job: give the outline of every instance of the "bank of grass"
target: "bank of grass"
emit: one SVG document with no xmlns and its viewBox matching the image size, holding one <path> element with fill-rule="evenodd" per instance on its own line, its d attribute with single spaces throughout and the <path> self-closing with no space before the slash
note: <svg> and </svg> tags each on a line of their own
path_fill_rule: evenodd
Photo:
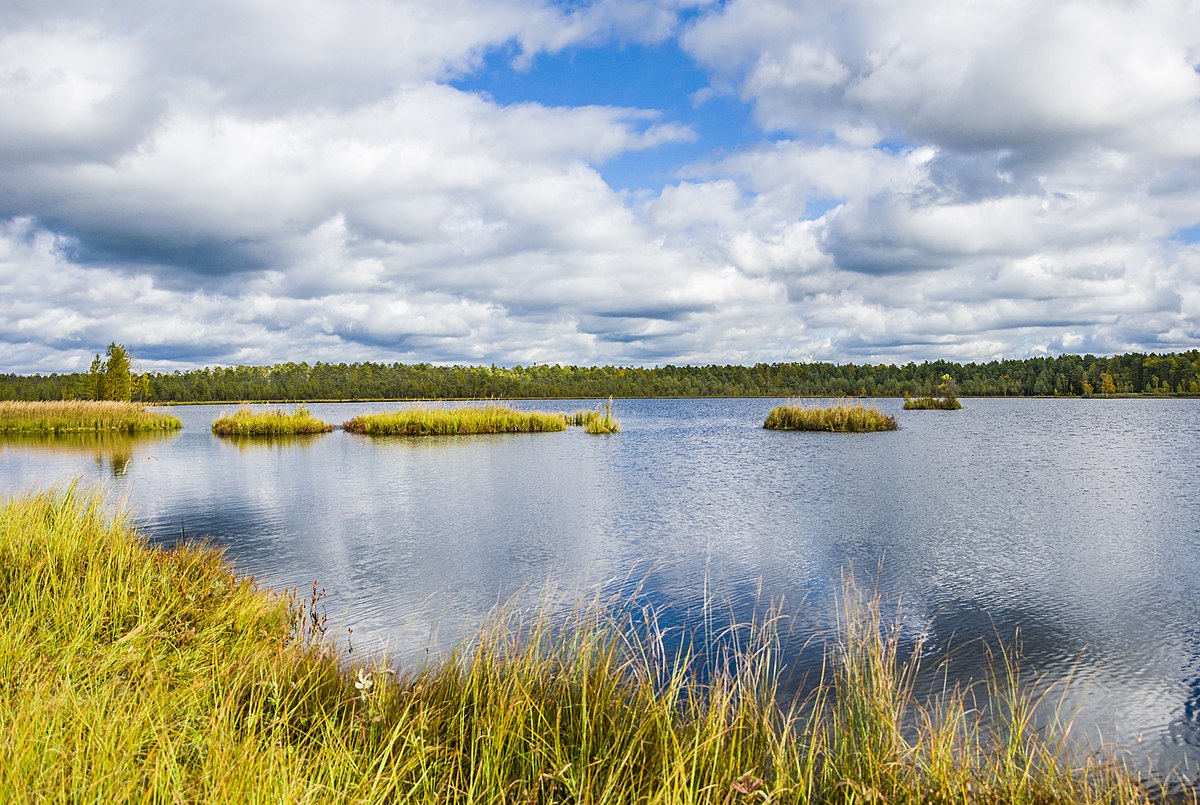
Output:
<svg viewBox="0 0 1200 805">
<path fill-rule="evenodd" d="M 96 401 L 0 401 L 0 433 L 136 433 L 179 429 L 183 424 L 175 417 L 149 411 L 143 404 L 130 402 Z"/>
<path fill-rule="evenodd" d="M 497 405 L 450 408 L 410 408 L 391 412 L 360 415 L 344 423 L 343 428 L 349 432 L 368 435 L 394 435 L 417 436 L 547 432 L 564 431 L 567 426 L 567 417 L 560 413 L 523 412 Z"/>
<path fill-rule="evenodd" d="M 334 426 L 315 418 L 302 403 L 291 412 L 277 409 L 263 411 L 246 408 L 241 408 L 231 414 L 224 414 L 212 423 L 212 432 L 217 435 L 226 436 L 251 436 L 317 434 L 332 431 Z"/>
<path fill-rule="evenodd" d="M 898 426 L 896 419 L 874 408 L 857 403 L 840 402 L 834 405 L 825 407 L 806 407 L 802 405 L 788 405 L 778 406 L 770 411 L 762 427 L 769 429 L 844 432 L 866 432 L 896 430 Z"/>
<path fill-rule="evenodd" d="M 772 621 L 748 627 L 705 684 L 690 674 L 687 653 L 668 656 L 660 632 L 631 627 L 612 610 L 584 607 L 564 625 L 545 615 L 500 617 L 449 658 L 398 675 L 376 667 L 345 667 L 321 636 L 320 622 L 303 599 L 269 592 L 231 574 L 219 551 L 191 544 L 166 551 L 148 549 L 121 514 L 110 519 L 97 499 L 74 490 L 21 497 L 0 507 L 0 681 L 0 801 L 402 802 L 788 803 L 1147 803 L 1149 793 L 1119 765 L 1090 758 L 1077 767 L 1060 750 L 1062 733 L 1034 728 L 1033 701 L 1010 666 L 980 685 L 1000 722 L 985 730 L 966 692 L 950 691 L 931 704 L 913 696 L 915 662 L 902 660 L 895 634 L 874 601 L 847 585 L 840 638 L 829 652 L 824 682 L 802 708 L 779 706 L 779 661 Z"/>
<path fill-rule="evenodd" d="M 608 401 L 603 404 L 602 410 L 580 410 L 568 416 L 568 423 L 577 426 L 582 426 L 588 434 L 607 434 L 618 433 L 620 429 L 619 425 L 612 417 L 613 398 L 609 397 Z"/>
<path fill-rule="evenodd" d="M 962 408 L 961 403 L 957 397 L 929 397 L 931 396 L 912 398 L 906 396 L 903 405 L 904 410 L 958 410 Z"/>
</svg>

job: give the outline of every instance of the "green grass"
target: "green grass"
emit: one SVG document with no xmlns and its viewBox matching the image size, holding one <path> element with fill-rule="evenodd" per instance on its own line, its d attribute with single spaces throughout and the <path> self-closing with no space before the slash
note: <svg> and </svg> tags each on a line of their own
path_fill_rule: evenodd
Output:
<svg viewBox="0 0 1200 805">
<path fill-rule="evenodd" d="M 60 401 L 38 402 L 0 401 L 0 433 L 132 433 L 178 429 L 182 427 L 181 421 L 174 417 L 149 411 L 141 403 L 100 401 Z"/>
<path fill-rule="evenodd" d="M 189 544 L 169 551 L 149 550 L 120 514 L 110 518 L 99 500 L 72 490 L 21 497 L 0 505 L 0 729 L 0 801 L 304 802 L 871 803 L 1147 803 L 1147 792 L 1120 766 L 1093 756 L 1075 764 L 1061 751 L 1063 731 L 1033 725 L 1034 699 L 1020 687 L 1011 661 L 973 691 L 948 691 L 933 702 L 919 702 L 913 693 L 916 661 L 902 661 L 894 625 L 882 619 L 877 602 L 847 584 L 839 634 L 829 651 L 822 685 L 801 707 L 780 707 L 777 682 L 780 663 L 774 619 L 730 631 L 732 648 L 705 684 L 690 675 L 691 656 L 667 651 L 661 631 L 629 625 L 614 608 L 583 607 L 570 619 L 503 613 L 455 654 L 397 675 L 378 667 L 346 667 L 325 643 L 311 604 L 234 577 L 217 550 Z M 975 698 L 988 700 L 999 722 L 985 729 Z"/>
<path fill-rule="evenodd" d="M 355 417 L 342 425 L 346 431 L 367 435 L 395 435 L 418 436 L 484 434 L 563 431 L 567 426 L 567 416 L 557 413 L 523 412 L 495 405 L 483 407 L 438 408 L 410 408 L 388 413 L 366 414 Z"/>
<path fill-rule="evenodd" d="M 896 430 L 898 425 L 894 417 L 887 415 L 875 408 L 857 404 L 840 403 L 834 406 L 809 408 L 799 405 L 778 406 L 770 411 L 763 425 L 766 429 L 846 432 L 864 432 Z"/>
<path fill-rule="evenodd" d="M 619 424 L 611 417 L 613 398 L 609 397 L 608 401 L 603 406 L 603 410 L 581 410 L 567 417 L 569 424 L 584 427 L 586 433 L 593 434 L 605 434 L 618 433 L 620 429 Z"/>
<path fill-rule="evenodd" d="M 326 423 L 315 418 L 304 405 L 297 405 L 294 411 L 290 413 L 280 410 L 258 411 L 244 407 L 231 414 L 223 415 L 212 423 L 212 432 L 217 435 L 232 436 L 291 435 L 325 433 L 333 430 L 333 425 Z"/>
<path fill-rule="evenodd" d="M 925 397 L 911 398 L 906 396 L 903 406 L 904 410 L 958 410 L 962 408 L 961 402 L 955 397 Z"/>
</svg>

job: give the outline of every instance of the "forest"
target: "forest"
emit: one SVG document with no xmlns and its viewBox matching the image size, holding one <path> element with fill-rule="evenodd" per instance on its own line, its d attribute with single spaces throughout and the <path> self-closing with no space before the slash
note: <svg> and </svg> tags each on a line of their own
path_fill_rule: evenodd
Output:
<svg viewBox="0 0 1200 805">
<path fill-rule="evenodd" d="M 892 397 L 931 394 L 944 373 L 956 379 L 960 396 L 1035 396 L 1200 395 L 1200 349 L 1170 354 L 1068 355 L 961 364 L 943 361 L 901 364 L 761 363 L 754 365 L 729 365 L 640 367 L 537 365 L 512 367 L 386 363 L 283 363 L 270 366 L 209 367 L 168 373 L 130 373 L 132 398 L 152 402 L 332 400 L 367 399 L 449 399 L 743 396 L 847 396 Z M 34 375 L 0 374 L 0 400 L 94 399 L 97 389 L 97 366 L 89 373 Z"/>
</svg>

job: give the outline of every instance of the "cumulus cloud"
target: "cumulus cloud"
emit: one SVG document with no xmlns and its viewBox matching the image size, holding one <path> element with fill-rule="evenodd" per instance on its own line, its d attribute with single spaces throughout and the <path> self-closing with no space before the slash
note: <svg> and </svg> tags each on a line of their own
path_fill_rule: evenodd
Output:
<svg viewBox="0 0 1200 805">
<path fill-rule="evenodd" d="M 1179 235 L 1200 223 L 1200 8 L 1194 0 L 1131 4 L 999 2 L 955 5 L 765 0 L 558 3 L 547 0 L 378 0 L 129 4 L 13 1 L 0 8 L 0 334 L 7 371 L 78 370 L 110 340 L 124 341 L 150 368 L 288 360 L 374 360 L 632 363 L 800 360 L 981 359 L 1068 350 L 1179 349 L 1197 345 L 1200 280 L 1197 246 Z M 537 57 L 583 47 L 653 46 L 676 39 L 711 81 L 695 100 L 730 94 L 749 104 L 762 137 L 676 168 L 668 186 L 623 194 L 604 182 L 605 166 L 634 152 L 655 154 L 687 142 L 704 150 L 704 133 L 655 108 L 498 102 L 450 86 L 501 53 L 514 71 L 537 71 Z"/>
</svg>

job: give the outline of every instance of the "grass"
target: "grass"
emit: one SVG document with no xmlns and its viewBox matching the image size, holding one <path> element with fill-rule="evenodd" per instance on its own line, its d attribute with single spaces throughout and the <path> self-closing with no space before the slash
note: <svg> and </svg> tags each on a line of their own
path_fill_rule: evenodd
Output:
<svg viewBox="0 0 1200 805">
<path fill-rule="evenodd" d="M 290 413 L 280 410 L 258 411 L 247 408 L 241 408 L 232 414 L 223 415 L 212 423 L 212 432 L 217 435 L 230 436 L 291 435 L 325 433 L 333 430 L 333 425 L 326 423 L 315 418 L 304 405 L 297 405 L 294 411 Z"/>
<path fill-rule="evenodd" d="M 981 684 L 999 722 L 986 727 L 968 692 L 949 691 L 931 703 L 913 695 L 916 660 L 902 660 L 893 625 L 883 621 L 876 601 L 847 584 L 838 633 L 817 691 L 801 706 L 780 706 L 775 619 L 743 627 L 706 682 L 697 681 L 689 652 L 670 653 L 661 630 L 630 626 L 619 608 L 584 607 L 565 622 L 547 615 L 502 614 L 457 653 L 409 673 L 342 664 L 324 640 L 312 601 L 272 593 L 232 574 L 217 550 L 190 544 L 167 551 L 149 549 L 122 517 L 106 515 L 100 499 L 71 490 L 21 497 L 0 506 L 0 730 L 0 801 L 515 802 L 667 803 L 1141 803 L 1149 792 L 1119 765 L 1091 758 L 1076 766 L 1061 751 L 1063 732 L 1033 728 L 1034 699 L 1020 689 L 1012 662 Z"/>
<path fill-rule="evenodd" d="M 563 431 L 567 426 L 567 416 L 557 413 L 522 412 L 496 405 L 483 407 L 439 408 L 420 408 L 402 409 L 396 412 L 360 415 L 344 423 L 342 428 L 353 433 L 369 435 L 395 435 L 418 436 L 484 434 Z"/>
<path fill-rule="evenodd" d="M 904 410 L 958 410 L 962 408 L 961 402 L 955 397 L 923 397 L 913 398 L 906 396 L 903 405 Z"/>
<path fill-rule="evenodd" d="M 801 405 L 789 405 L 779 406 L 771 410 L 766 418 L 763 427 L 769 429 L 844 432 L 864 432 L 896 430 L 898 425 L 895 419 L 873 407 L 868 407 L 861 404 L 848 404 L 843 402 L 833 406 L 808 408 Z"/>
<path fill-rule="evenodd" d="M 582 410 L 568 416 L 568 421 L 571 425 L 584 427 L 586 433 L 593 434 L 605 434 L 618 433 L 620 429 L 619 425 L 611 416 L 613 401 L 611 395 L 602 410 Z"/>
<path fill-rule="evenodd" d="M 183 426 L 178 418 L 148 411 L 141 403 L 101 401 L 42 401 L 38 402 L 0 401 L 0 433 L 133 433 L 179 429 Z"/>
</svg>

